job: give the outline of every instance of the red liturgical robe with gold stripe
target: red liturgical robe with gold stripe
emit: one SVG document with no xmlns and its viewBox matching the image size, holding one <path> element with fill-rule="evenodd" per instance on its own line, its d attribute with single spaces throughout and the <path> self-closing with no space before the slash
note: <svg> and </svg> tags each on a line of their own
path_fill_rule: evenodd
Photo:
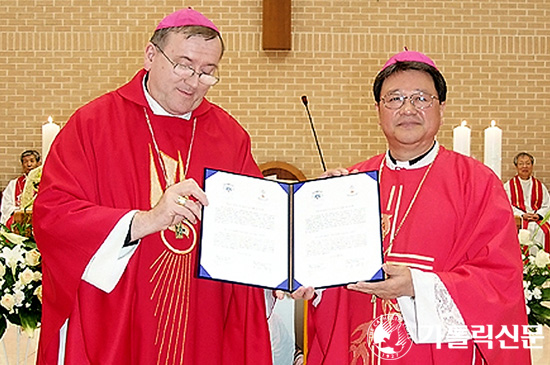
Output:
<svg viewBox="0 0 550 365">
<path fill-rule="evenodd" d="M 80 279 L 87 265 L 121 217 L 133 209 L 148 210 L 157 201 L 165 185 L 163 176 L 144 114 L 146 108 L 168 173 L 175 181 L 182 180 L 192 133 L 192 120 L 196 118 L 196 129 L 187 176 L 202 184 L 204 167 L 260 176 L 260 172 L 251 154 L 249 135 L 227 112 L 205 100 L 192 114 L 191 122 L 178 118 L 154 115 L 147 104 L 142 87 L 145 71 L 140 71 L 130 83 L 97 99 L 77 110 L 59 134 L 48 155 L 34 210 L 35 235 L 42 255 L 44 268 L 43 319 L 38 358 L 40 364 L 57 364 L 60 328 L 69 318 L 65 364 L 164 364 L 272 364 L 264 295 L 261 289 L 197 279 L 195 275 L 199 226 L 187 227 L 187 236 L 177 240 L 173 232 L 155 233 L 142 239 L 115 288 L 107 293 Z"/>
<path fill-rule="evenodd" d="M 547 189 L 542 182 L 534 177 L 530 177 L 531 181 L 531 189 L 524 192 L 520 177 L 517 175 L 504 185 L 508 193 L 515 212 L 519 211 L 518 214 L 523 215 L 523 213 L 536 213 L 543 217 L 548 213 L 548 193 Z M 531 228 L 531 231 L 535 233 L 537 237 L 541 242 L 545 251 L 550 252 L 550 223 L 547 221 L 541 225 L 541 221 L 531 222 L 522 219 L 522 224 L 521 228 L 526 229 Z"/>
<path fill-rule="evenodd" d="M 318 307 L 310 306 L 309 330 L 310 344 L 308 364 L 342 365 L 399 364 L 472 364 L 473 353 L 477 352 L 477 363 L 481 363 L 482 356 L 488 364 L 529 365 L 529 351 L 519 336 L 515 342 L 506 336 L 498 336 L 504 327 L 511 333 L 518 328 L 521 334 L 527 321 L 522 283 L 522 265 L 519 245 L 511 208 L 501 182 L 491 171 L 475 160 L 441 148 L 408 215 L 395 238 L 390 255 L 384 259 L 389 262 L 398 262 L 423 271 L 435 273 L 443 283 L 468 327 L 484 331 L 487 338 L 490 325 L 494 332 L 489 341 L 478 336 L 460 348 L 451 348 L 446 344 L 413 344 L 405 355 L 398 359 L 381 360 L 369 350 L 368 329 L 373 320 L 382 314 L 400 311 L 395 302 L 382 302 L 377 298 L 374 309 L 371 296 L 342 288 L 325 289 Z M 399 225 L 428 167 L 410 170 L 400 169 L 392 170 L 385 166 L 380 178 L 381 205 L 382 213 L 389 216 L 392 224 L 394 210 L 388 204 L 392 186 L 404 186 L 401 207 L 396 218 Z M 385 155 L 380 155 L 352 167 L 361 171 L 378 170 Z M 388 247 L 390 234 L 384 239 L 385 251 Z M 502 349 L 507 346 L 517 349 Z"/>
</svg>

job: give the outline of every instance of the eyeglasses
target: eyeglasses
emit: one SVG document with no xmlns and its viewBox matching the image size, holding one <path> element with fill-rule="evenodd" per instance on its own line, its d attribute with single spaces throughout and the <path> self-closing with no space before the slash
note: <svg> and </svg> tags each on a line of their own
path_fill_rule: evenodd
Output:
<svg viewBox="0 0 550 365">
<path fill-rule="evenodd" d="M 173 73 L 185 80 L 192 77 L 196 74 L 200 83 L 208 86 L 212 86 L 218 83 L 220 79 L 214 75 L 202 72 L 198 72 L 190 66 L 172 61 L 159 46 L 153 43 L 153 44 L 160 52 L 169 62 L 173 67 Z"/>
<path fill-rule="evenodd" d="M 385 107 L 392 110 L 400 109 L 404 104 L 406 99 L 409 99 L 410 103 L 417 109 L 422 110 L 429 108 L 433 105 L 433 99 L 439 100 L 436 96 L 431 95 L 427 93 L 419 92 L 420 93 L 411 94 L 410 96 L 406 96 L 399 93 L 394 93 L 386 95 L 381 98 Z"/>
</svg>

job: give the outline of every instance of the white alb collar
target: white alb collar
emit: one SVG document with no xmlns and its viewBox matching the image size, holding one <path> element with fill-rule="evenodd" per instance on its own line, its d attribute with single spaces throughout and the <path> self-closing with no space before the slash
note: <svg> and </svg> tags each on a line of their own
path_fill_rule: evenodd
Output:
<svg viewBox="0 0 550 365">
<path fill-rule="evenodd" d="M 147 101 L 154 115 L 167 116 L 176 117 L 187 120 L 191 119 L 192 112 L 189 112 L 182 115 L 174 115 L 166 111 L 149 93 L 146 86 L 146 81 L 148 77 L 148 74 L 146 74 L 142 82 L 143 90 Z"/>
<path fill-rule="evenodd" d="M 421 156 L 411 160 L 407 161 L 403 161 L 395 160 L 390 154 L 389 149 L 386 153 L 385 159 L 386 165 L 389 168 L 393 170 L 398 169 L 407 169 L 409 170 L 422 168 L 432 163 L 435 159 L 438 153 L 439 149 L 439 144 L 436 140 L 433 146 L 428 152 Z"/>
</svg>

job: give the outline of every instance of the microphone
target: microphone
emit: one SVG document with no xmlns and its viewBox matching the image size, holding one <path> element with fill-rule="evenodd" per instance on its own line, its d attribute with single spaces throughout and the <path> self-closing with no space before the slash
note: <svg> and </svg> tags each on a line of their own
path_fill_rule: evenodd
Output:
<svg viewBox="0 0 550 365">
<path fill-rule="evenodd" d="M 308 115 L 310 124 L 314 137 L 318 151 L 321 161 L 323 169 L 326 173 L 326 166 L 318 140 L 317 135 L 315 129 L 310 111 L 308 107 L 308 100 L 306 94 L 301 97 L 302 102 L 304 105 Z"/>
</svg>

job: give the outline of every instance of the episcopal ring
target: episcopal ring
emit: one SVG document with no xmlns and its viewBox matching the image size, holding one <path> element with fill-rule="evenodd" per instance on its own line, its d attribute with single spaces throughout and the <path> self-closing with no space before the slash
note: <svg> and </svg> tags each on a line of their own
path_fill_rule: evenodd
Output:
<svg viewBox="0 0 550 365">
<path fill-rule="evenodd" d="M 178 204 L 185 207 L 187 202 L 189 199 L 189 197 L 187 196 L 178 196 L 177 200 L 177 204 Z"/>
</svg>

